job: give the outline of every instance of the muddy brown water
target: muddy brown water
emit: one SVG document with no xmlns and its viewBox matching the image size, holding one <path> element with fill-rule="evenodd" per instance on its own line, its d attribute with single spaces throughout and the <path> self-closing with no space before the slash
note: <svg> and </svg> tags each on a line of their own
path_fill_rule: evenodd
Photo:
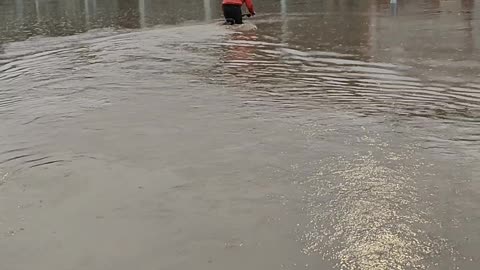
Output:
<svg viewBox="0 0 480 270">
<path fill-rule="evenodd" d="M 217 1 L 117 0 L 0 0 L 0 268 L 5 270 L 44 269 L 368 269 L 478 269 L 480 241 L 480 6 L 472 0 L 454 1 L 355 1 L 257 0 L 258 16 L 247 21 L 259 29 L 220 26 L 221 13 Z"/>
</svg>

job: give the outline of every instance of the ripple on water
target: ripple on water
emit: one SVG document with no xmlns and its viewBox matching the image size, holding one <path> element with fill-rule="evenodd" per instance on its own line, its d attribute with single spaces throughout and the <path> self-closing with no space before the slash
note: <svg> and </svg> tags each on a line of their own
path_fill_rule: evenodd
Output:
<svg viewBox="0 0 480 270">
<path fill-rule="evenodd" d="M 151 29 L 143 31 L 120 31 L 108 29 L 71 36 L 52 38 L 48 37 L 36 38 L 5 45 L 5 50 L 0 56 L 0 115 L 3 122 L 0 138 L 0 179 L 4 181 L 17 171 L 47 167 L 73 161 L 70 152 L 55 145 L 54 136 L 67 129 L 76 130 L 79 135 L 83 131 L 75 125 L 80 116 L 104 107 L 115 101 L 132 98 L 141 93 L 156 94 L 164 88 L 169 90 L 184 87 L 184 76 L 178 80 L 179 84 L 171 87 L 170 82 L 174 81 L 172 73 L 185 74 L 185 70 L 202 67 L 209 64 L 207 56 L 186 54 L 182 47 L 183 43 L 195 43 L 207 39 L 218 39 L 222 34 L 221 28 L 211 25 L 192 25 L 192 26 Z M 165 77 L 171 81 L 166 82 Z"/>
<path fill-rule="evenodd" d="M 317 108 L 321 106 L 338 106 L 364 114 L 394 114 L 408 117 L 413 116 L 442 119 L 463 117 L 473 119 L 480 117 L 480 90 L 476 82 L 439 83 L 424 81 L 415 75 L 415 70 L 407 66 L 386 63 L 368 62 L 356 59 L 350 55 L 331 52 L 311 51 L 302 51 L 290 48 L 285 44 L 252 40 L 249 36 L 233 35 L 229 41 L 213 45 L 220 46 L 222 52 L 220 63 L 209 73 L 209 77 L 215 76 L 215 82 L 233 82 L 249 90 L 247 95 L 259 97 L 264 102 L 299 108 Z M 265 95 L 264 90 L 270 94 Z"/>
<path fill-rule="evenodd" d="M 13 171 L 17 171 L 25 169 L 29 169 L 53 164 L 58 163 L 63 163 L 69 160 L 65 158 L 59 158 L 59 156 L 53 154 L 51 155 L 43 154 L 39 152 L 34 152 L 33 148 L 14 148 L 0 153 L 0 168 L 8 168 Z"/>
</svg>

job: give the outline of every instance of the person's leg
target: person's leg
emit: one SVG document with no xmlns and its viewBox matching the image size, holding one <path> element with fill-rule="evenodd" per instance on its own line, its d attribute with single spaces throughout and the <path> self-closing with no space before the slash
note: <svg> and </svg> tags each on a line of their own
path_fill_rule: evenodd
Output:
<svg viewBox="0 0 480 270">
<path fill-rule="evenodd" d="M 241 6 L 235 6 L 234 9 L 234 15 L 235 23 L 238 24 L 243 24 L 242 11 Z"/>
<path fill-rule="evenodd" d="M 235 5 L 223 5 L 223 9 L 224 15 L 225 18 L 227 23 L 232 24 L 242 24 L 242 13 L 241 6 Z"/>
<path fill-rule="evenodd" d="M 231 24 L 231 25 L 235 24 L 234 13 L 234 7 L 231 5 L 224 5 L 222 6 L 224 15 L 226 22 L 226 24 Z"/>
</svg>

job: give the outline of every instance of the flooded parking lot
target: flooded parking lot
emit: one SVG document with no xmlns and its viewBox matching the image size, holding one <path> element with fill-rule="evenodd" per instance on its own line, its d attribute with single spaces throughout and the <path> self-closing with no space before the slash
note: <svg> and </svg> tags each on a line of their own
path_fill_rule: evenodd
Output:
<svg viewBox="0 0 480 270">
<path fill-rule="evenodd" d="M 221 26 L 221 8 L 216 1 L 107 0 L 0 0 L 0 258 L 2 269 L 340 269 L 478 269 L 480 240 L 480 31 L 480 4 L 468 0 L 458 1 L 346 1 L 265 0 L 255 2 L 258 16 L 247 21 L 259 29 Z"/>
</svg>

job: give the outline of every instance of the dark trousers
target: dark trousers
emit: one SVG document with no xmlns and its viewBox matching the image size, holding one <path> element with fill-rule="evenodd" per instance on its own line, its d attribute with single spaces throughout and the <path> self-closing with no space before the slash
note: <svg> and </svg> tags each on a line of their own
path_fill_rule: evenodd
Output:
<svg viewBox="0 0 480 270">
<path fill-rule="evenodd" d="M 228 24 L 243 24 L 242 15 L 242 10 L 240 5 L 223 5 L 223 10 L 225 19 Z"/>
</svg>

